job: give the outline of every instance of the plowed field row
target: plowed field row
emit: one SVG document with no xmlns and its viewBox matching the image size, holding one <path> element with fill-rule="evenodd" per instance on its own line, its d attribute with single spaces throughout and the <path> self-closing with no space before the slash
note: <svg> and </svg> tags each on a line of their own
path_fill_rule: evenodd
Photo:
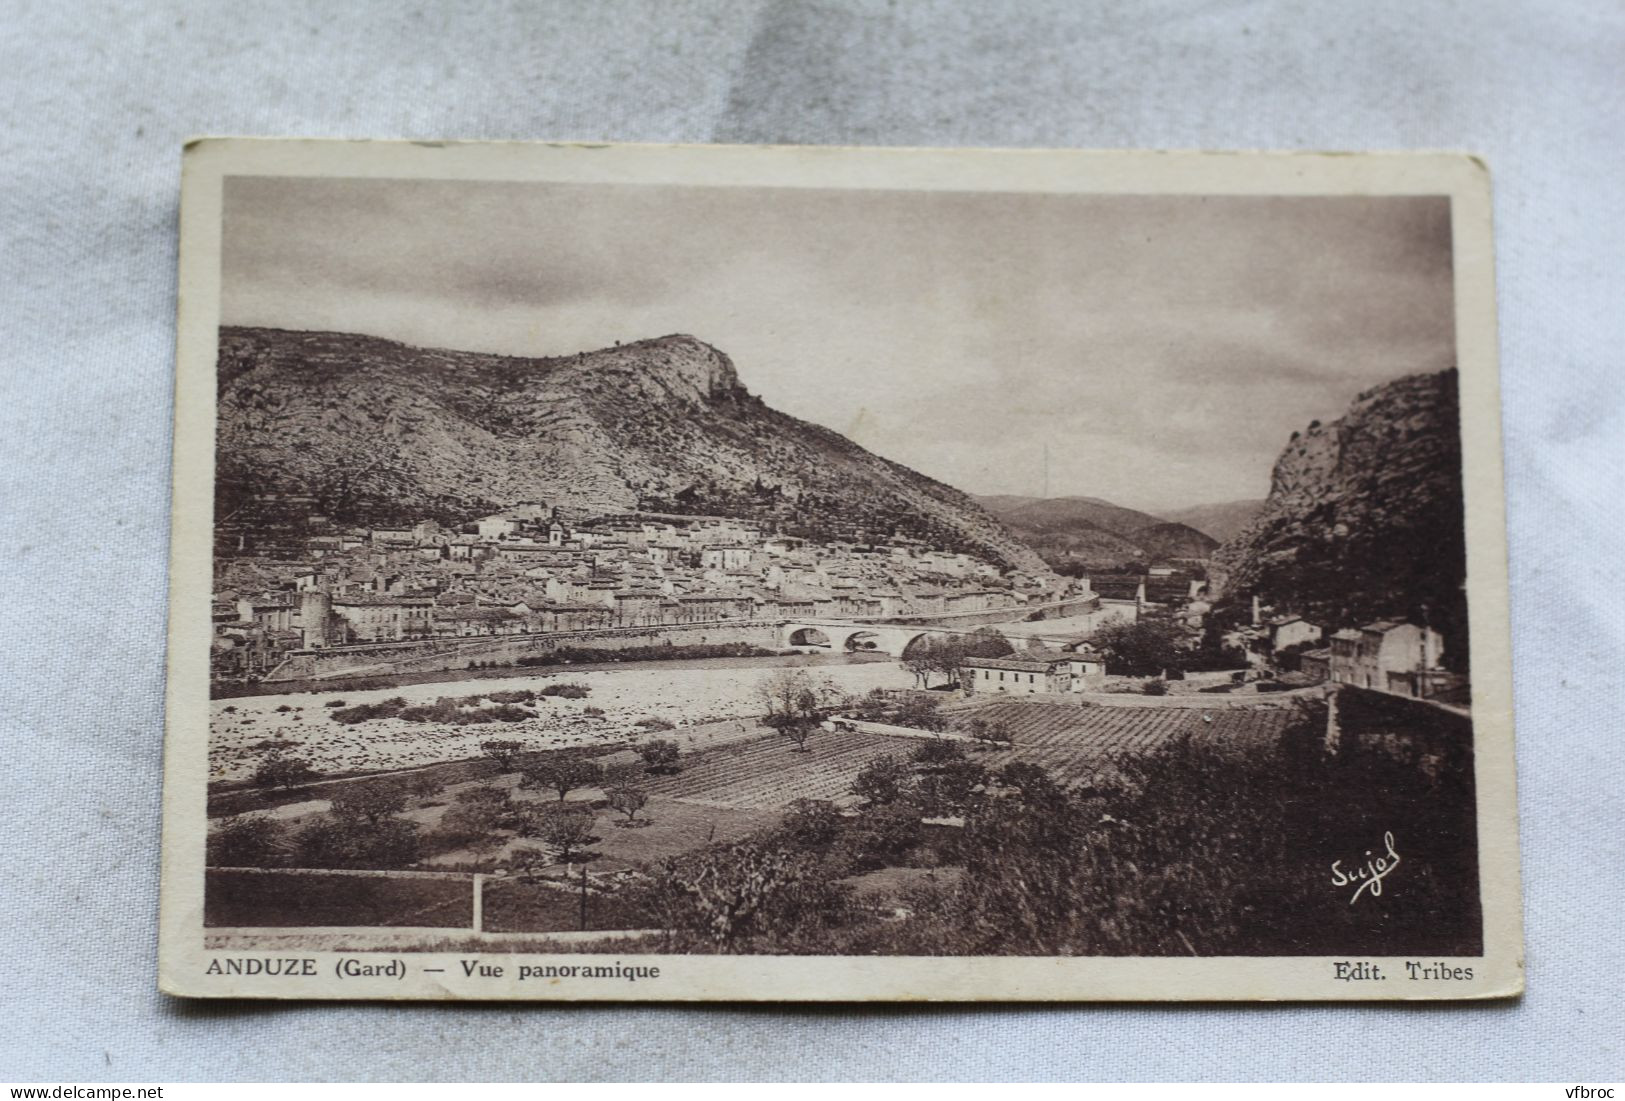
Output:
<svg viewBox="0 0 1625 1101">
<path fill-rule="evenodd" d="M 838 800 L 850 798 L 848 790 L 855 774 L 877 754 L 904 755 L 916 745 L 914 741 L 847 732 L 819 731 L 808 742 L 809 752 L 797 752 L 790 741 L 776 735 L 690 756 L 679 774 L 652 781 L 648 786 L 652 794 L 758 809 L 782 807 L 799 798 Z"/>
<path fill-rule="evenodd" d="M 1171 708 L 1071 707 L 1047 703 L 1010 701 L 978 709 L 974 715 L 1010 726 L 1016 744 L 1008 751 L 972 753 L 972 759 L 992 769 L 1017 760 L 1043 765 L 1068 784 L 1088 783 L 1117 756 L 1145 753 L 1183 734 L 1233 745 L 1278 739 L 1294 716 L 1283 710 L 1199 710 Z M 917 740 L 841 731 L 816 733 L 809 742 L 810 752 L 797 752 L 787 740 L 773 736 L 690 755 L 680 773 L 650 781 L 651 794 L 697 802 L 763 810 L 783 807 L 798 797 L 851 802 L 850 783 L 860 769 L 877 755 L 905 756 L 918 744 Z"/>
</svg>

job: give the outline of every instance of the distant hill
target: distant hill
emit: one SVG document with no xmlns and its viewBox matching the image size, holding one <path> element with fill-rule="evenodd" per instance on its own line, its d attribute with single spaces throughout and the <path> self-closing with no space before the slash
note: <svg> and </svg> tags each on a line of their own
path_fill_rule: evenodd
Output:
<svg viewBox="0 0 1625 1101">
<path fill-rule="evenodd" d="M 431 518 L 454 524 L 518 503 L 542 502 L 578 515 L 644 511 L 754 518 L 807 538 L 865 541 L 904 536 L 1037 573 L 1047 572 L 1039 558 L 968 495 L 874 454 L 835 432 L 778 412 L 745 390 L 728 355 L 689 335 L 671 335 L 568 356 L 534 359 L 419 348 L 366 335 L 223 327 L 219 336 L 216 527 L 236 525 L 225 537 L 251 551 L 270 529 L 283 541 L 298 535 L 289 525 L 315 511 L 340 524 L 373 525 Z"/>
<path fill-rule="evenodd" d="M 1195 506 L 1174 510 L 1164 510 L 1161 516 L 1168 521 L 1190 526 L 1222 544 L 1229 541 L 1242 531 L 1262 509 L 1265 503 L 1262 498 Z"/>
<path fill-rule="evenodd" d="M 1015 509 L 1038 501 L 1043 498 L 1030 496 L 1010 495 L 973 495 L 974 499 L 988 511 L 997 514 Z"/>
<path fill-rule="evenodd" d="M 1112 568 L 1174 558 L 1205 558 L 1219 543 L 1199 530 L 1095 497 L 1073 496 L 1049 499 L 1002 496 L 977 498 L 990 512 L 1054 566 L 1074 563 L 1091 568 Z"/>
<path fill-rule="evenodd" d="M 1402 378 L 1359 395 L 1341 419 L 1294 433 L 1274 466 L 1270 498 L 1249 526 L 1215 553 L 1208 571 L 1214 596 L 1236 613 L 1255 595 L 1274 608 L 1299 613 L 1330 630 L 1380 619 L 1406 619 L 1433 624 L 1445 635 L 1445 662 L 1461 670 L 1466 660 L 1465 546 L 1457 375 L 1451 370 Z"/>
<path fill-rule="evenodd" d="M 1154 561 L 1166 561 L 1176 559 L 1207 559 L 1220 544 L 1217 540 L 1187 524 L 1169 522 L 1150 526 L 1139 530 L 1131 538 L 1145 551 L 1148 558 Z"/>
<path fill-rule="evenodd" d="M 1029 499 L 1025 503 L 1009 508 L 988 507 L 1007 525 L 1028 531 L 1049 532 L 1068 531 L 1083 525 L 1126 537 L 1137 531 L 1164 522 L 1164 518 L 1116 505 L 1100 498 L 1081 496 L 1068 496 L 1048 499 Z"/>
</svg>

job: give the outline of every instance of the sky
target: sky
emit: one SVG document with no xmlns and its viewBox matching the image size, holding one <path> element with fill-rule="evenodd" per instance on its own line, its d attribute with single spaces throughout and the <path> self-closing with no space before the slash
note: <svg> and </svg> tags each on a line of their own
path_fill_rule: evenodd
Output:
<svg viewBox="0 0 1625 1101">
<path fill-rule="evenodd" d="M 233 178 L 226 182 L 222 263 L 222 324 L 365 333 L 425 346 L 528 356 L 563 355 L 671 333 L 689 333 L 729 354 L 745 386 L 779 410 L 839 431 L 866 448 L 971 493 L 1096 497 L 1151 511 L 1265 496 L 1273 463 L 1293 431 L 1339 416 L 1356 394 L 1380 382 L 1455 362 L 1448 199 L 1441 197 L 1191 197 L 347 179 Z"/>
</svg>

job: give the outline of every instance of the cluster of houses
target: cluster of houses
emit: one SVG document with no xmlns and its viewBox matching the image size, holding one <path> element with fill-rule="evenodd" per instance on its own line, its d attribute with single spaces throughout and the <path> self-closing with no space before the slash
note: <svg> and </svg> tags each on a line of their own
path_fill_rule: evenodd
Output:
<svg viewBox="0 0 1625 1101">
<path fill-rule="evenodd" d="M 1339 629 L 1326 638 L 1322 627 L 1294 614 L 1260 619 L 1255 601 L 1254 626 L 1242 632 L 1250 666 L 1277 674 L 1290 683 L 1329 683 L 1355 686 L 1414 698 L 1448 698 L 1465 691 L 1465 677 L 1443 668 L 1444 640 L 1438 629 L 1401 620 L 1378 620 L 1361 626 Z"/>
<path fill-rule="evenodd" d="M 944 615 L 1013 609 L 1060 595 L 1056 578 L 1003 570 L 979 558 L 899 537 L 879 545 L 814 543 L 733 518 L 634 514 L 569 521 L 547 506 L 525 504 L 452 529 L 429 520 L 409 526 L 333 531 L 314 516 L 313 534 L 274 557 L 219 550 L 213 608 L 215 673 L 223 677 L 257 675 L 293 651 L 359 643 L 697 624 L 725 620 L 870 619 Z"/>
</svg>

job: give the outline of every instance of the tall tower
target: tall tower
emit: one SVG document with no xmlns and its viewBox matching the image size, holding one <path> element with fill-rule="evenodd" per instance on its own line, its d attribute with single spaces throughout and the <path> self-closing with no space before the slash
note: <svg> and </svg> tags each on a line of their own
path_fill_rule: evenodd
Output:
<svg viewBox="0 0 1625 1101">
<path fill-rule="evenodd" d="M 320 591 L 305 591 L 300 594 L 300 617 L 303 648 L 308 649 L 323 648 L 328 642 L 328 624 L 332 608 L 332 598 L 328 593 Z"/>
</svg>

